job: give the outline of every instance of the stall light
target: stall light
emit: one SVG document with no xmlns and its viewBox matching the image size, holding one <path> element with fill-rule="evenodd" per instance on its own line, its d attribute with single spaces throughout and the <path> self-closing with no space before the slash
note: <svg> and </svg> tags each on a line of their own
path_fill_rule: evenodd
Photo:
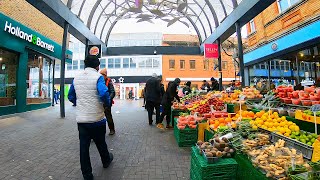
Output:
<svg viewBox="0 0 320 180">
<path fill-rule="evenodd" d="M 0 59 L 1 62 L 3 60 L 1 56 Z"/>
<path fill-rule="evenodd" d="M 40 60 L 42 57 L 43 56 L 39 56 Z"/>
<path fill-rule="evenodd" d="M 303 57 L 305 55 L 302 53 L 300 53 L 300 56 Z"/>
</svg>

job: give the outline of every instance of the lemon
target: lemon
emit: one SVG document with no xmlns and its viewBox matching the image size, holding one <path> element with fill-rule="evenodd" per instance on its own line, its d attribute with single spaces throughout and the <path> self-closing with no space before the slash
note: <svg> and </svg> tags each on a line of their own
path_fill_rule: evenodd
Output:
<svg viewBox="0 0 320 180">
<path fill-rule="evenodd" d="M 291 134 L 285 133 L 284 136 L 289 137 L 290 135 Z"/>
<path fill-rule="evenodd" d="M 295 132 L 299 132 L 300 130 L 299 126 L 296 125 L 295 128 L 294 132 L 295 130 Z"/>
<path fill-rule="evenodd" d="M 279 130 L 281 134 L 287 133 L 286 132 L 286 131 L 282 126 Z"/>
<path fill-rule="evenodd" d="M 257 130 L 258 128 L 259 127 L 255 125 L 253 126 L 252 127 L 253 130 Z"/>
</svg>

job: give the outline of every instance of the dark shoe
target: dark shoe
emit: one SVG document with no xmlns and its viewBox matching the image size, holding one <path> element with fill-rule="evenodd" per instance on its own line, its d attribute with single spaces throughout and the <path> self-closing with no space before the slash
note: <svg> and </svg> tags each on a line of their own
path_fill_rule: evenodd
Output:
<svg viewBox="0 0 320 180">
<path fill-rule="evenodd" d="M 109 136 L 110 135 L 114 135 L 115 134 L 115 130 L 110 130 Z"/>
<path fill-rule="evenodd" d="M 149 125 L 152 125 L 153 123 L 153 121 L 149 121 Z"/>
<path fill-rule="evenodd" d="M 142 107 L 145 107 L 145 105 L 142 105 Z"/>
<path fill-rule="evenodd" d="M 173 126 L 167 125 L 166 128 L 169 129 L 173 129 Z"/>
<path fill-rule="evenodd" d="M 108 168 L 111 163 L 113 160 L 113 155 L 114 154 L 110 153 L 109 152 L 110 160 L 107 164 L 103 164 L 103 168 Z"/>
<path fill-rule="evenodd" d="M 85 175 L 83 176 L 84 180 L 94 180 L 94 178 L 93 174 L 89 174 L 91 175 Z"/>
<path fill-rule="evenodd" d="M 163 130 L 164 130 L 164 127 L 162 123 L 158 123 L 160 124 L 157 124 L 157 128 Z"/>
<path fill-rule="evenodd" d="M 156 115 L 155 111 L 154 113 L 153 111 L 153 115 Z"/>
</svg>

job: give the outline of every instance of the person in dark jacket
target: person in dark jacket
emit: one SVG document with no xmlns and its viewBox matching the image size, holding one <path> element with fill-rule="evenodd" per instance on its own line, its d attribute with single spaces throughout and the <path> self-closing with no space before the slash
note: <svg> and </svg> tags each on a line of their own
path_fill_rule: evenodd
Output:
<svg viewBox="0 0 320 180">
<path fill-rule="evenodd" d="M 106 106 L 104 105 L 105 110 L 104 112 L 107 119 L 108 126 L 110 131 L 109 134 L 110 135 L 114 135 L 115 133 L 115 128 L 113 119 L 111 109 L 111 107 L 113 103 L 113 99 L 115 96 L 115 90 L 112 82 L 110 78 L 107 77 L 107 69 L 105 68 L 100 71 L 100 74 L 102 74 L 105 80 L 106 84 L 106 85 L 108 88 L 108 90 L 111 102 L 111 106 Z"/>
<path fill-rule="evenodd" d="M 189 80 L 187 83 L 186 81 L 185 88 L 184 86 L 183 91 L 184 95 L 189 95 L 187 94 L 191 93 L 192 89 L 191 91 L 191 83 Z"/>
<path fill-rule="evenodd" d="M 213 77 L 211 77 L 210 81 L 211 79 L 211 88 L 210 86 L 211 91 L 219 91 L 219 84 L 217 80 Z"/>
<path fill-rule="evenodd" d="M 201 90 L 206 90 L 208 93 L 210 91 L 210 87 L 209 83 L 205 80 L 203 80 L 203 83 L 201 87 Z"/>
<path fill-rule="evenodd" d="M 158 79 L 156 74 L 154 72 L 151 78 L 147 80 L 146 85 L 146 93 L 145 91 L 146 99 L 146 105 L 148 113 L 149 126 L 150 124 L 151 126 L 153 122 L 152 117 L 155 108 L 156 112 L 156 120 L 158 123 L 160 116 L 160 110 L 161 96 L 161 92 L 159 79 Z"/>
<path fill-rule="evenodd" d="M 181 80 L 178 78 L 177 78 L 173 81 L 168 83 L 168 86 L 166 92 L 165 92 L 163 97 L 161 103 L 163 107 L 163 111 L 161 115 L 160 119 L 157 123 L 157 128 L 162 129 L 164 129 L 164 127 L 162 123 L 164 118 L 164 116 L 166 116 L 167 126 L 166 128 L 168 129 L 172 129 L 174 124 L 172 121 L 170 126 L 171 110 L 172 103 L 174 100 L 175 99 L 180 102 L 180 99 L 178 95 L 178 87 L 180 84 Z"/>
</svg>

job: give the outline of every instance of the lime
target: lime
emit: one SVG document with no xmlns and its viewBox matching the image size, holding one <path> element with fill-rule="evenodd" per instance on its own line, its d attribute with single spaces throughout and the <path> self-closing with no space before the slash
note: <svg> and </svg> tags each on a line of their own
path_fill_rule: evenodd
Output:
<svg viewBox="0 0 320 180">
<path fill-rule="evenodd" d="M 313 134 L 313 137 L 316 138 L 319 136 L 317 134 Z"/>
<path fill-rule="evenodd" d="M 307 145 L 312 146 L 312 143 L 310 142 L 308 142 Z"/>
<path fill-rule="evenodd" d="M 306 140 L 305 139 L 301 139 L 300 140 L 302 143 L 306 143 Z"/>
<path fill-rule="evenodd" d="M 310 133 L 307 137 L 310 139 L 314 138 L 313 137 Z"/>
<path fill-rule="evenodd" d="M 294 134 L 291 134 L 290 138 L 295 139 L 296 138 Z"/>
<path fill-rule="evenodd" d="M 314 138 L 309 141 L 312 143 L 316 142 L 315 141 L 315 138 Z"/>
</svg>

